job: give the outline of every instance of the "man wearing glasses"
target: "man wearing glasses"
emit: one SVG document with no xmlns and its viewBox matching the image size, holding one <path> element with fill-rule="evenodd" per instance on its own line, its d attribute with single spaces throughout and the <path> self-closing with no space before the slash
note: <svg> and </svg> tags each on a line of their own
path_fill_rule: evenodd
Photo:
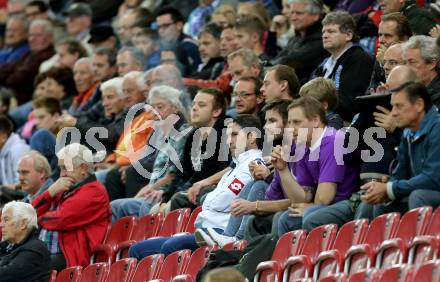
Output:
<svg viewBox="0 0 440 282">
<path fill-rule="evenodd" d="M 233 98 L 235 98 L 235 109 L 237 114 L 249 114 L 257 116 L 261 109 L 264 104 L 264 98 L 260 91 L 261 86 L 261 82 L 258 78 L 254 77 L 243 77 L 238 80 L 235 86 L 232 95 Z"/>
<path fill-rule="evenodd" d="M 167 48 L 172 47 L 173 49 L 181 51 L 189 63 L 188 69 L 186 70 L 187 74 L 191 73 L 197 70 L 197 66 L 201 63 L 201 60 L 197 44 L 190 36 L 186 35 L 182 32 L 184 21 L 182 14 L 174 8 L 170 7 L 165 7 L 156 13 L 156 22 L 162 46 Z"/>
</svg>

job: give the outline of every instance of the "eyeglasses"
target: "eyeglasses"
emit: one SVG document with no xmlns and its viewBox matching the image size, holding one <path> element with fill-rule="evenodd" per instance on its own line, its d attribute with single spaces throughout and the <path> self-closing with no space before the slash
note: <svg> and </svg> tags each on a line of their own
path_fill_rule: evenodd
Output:
<svg viewBox="0 0 440 282">
<path fill-rule="evenodd" d="M 170 22 L 172 23 L 166 23 L 159 25 L 157 25 L 157 27 L 159 30 L 162 29 L 166 29 L 170 27 L 172 25 L 176 23 L 174 22 Z"/>
<path fill-rule="evenodd" d="M 239 97 L 245 99 L 251 96 L 257 95 L 254 93 L 248 93 L 244 92 L 236 93 L 238 92 L 233 92 L 232 95 L 232 97 Z"/>
<path fill-rule="evenodd" d="M 383 65 L 388 64 L 391 66 L 394 66 L 401 65 L 405 62 L 402 61 L 394 60 L 383 60 Z"/>
</svg>

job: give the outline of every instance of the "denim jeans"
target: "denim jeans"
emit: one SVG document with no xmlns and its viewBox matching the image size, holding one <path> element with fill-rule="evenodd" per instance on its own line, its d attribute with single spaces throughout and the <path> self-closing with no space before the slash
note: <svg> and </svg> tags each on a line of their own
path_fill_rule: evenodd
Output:
<svg viewBox="0 0 440 282">
<path fill-rule="evenodd" d="M 318 211 L 318 210 L 323 208 L 327 206 L 325 205 L 313 205 L 313 206 L 306 208 L 302 217 L 300 216 L 295 217 L 289 216 L 290 212 L 288 211 L 283 212 L 279 218 L 278 223 L 278 237 L 290 231 L 292 231 L 302 229 L 303 223 L 303 219 L 304 219 Z"/>
<path fill-rule="evenodd" d="M 141 198 L 127 198 L 121 199 L 114 200 L 110 203 L 112 211 L 112 218 L 113 222 L 124 216 L 135 216 L 140 217 L 148 214 L 151 208 L 154 204 Z"/>
<path fill-rule="evenodd" d="M 259 200 L 263 200 L 265 197 L 265 192 L 268 185 L 265 181 L 253 181 L 247 184 L 241 191 L 239 195 L 239 198 L 247 200 L 253 202 Z M 223 235 L 230 236 L 230 237 L 234 236 L 239 239 L 243 239 L 245 232 L 247 223 L 251 215 L 239 216 L 233 216 L 231 215 L 227 226 Z"/>
</svg>

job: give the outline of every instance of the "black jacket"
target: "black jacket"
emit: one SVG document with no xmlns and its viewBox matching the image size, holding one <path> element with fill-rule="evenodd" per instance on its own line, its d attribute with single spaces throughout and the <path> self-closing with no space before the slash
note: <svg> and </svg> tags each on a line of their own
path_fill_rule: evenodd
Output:
<svg viewBox="0 0 440 282">
<path fill-rule="evenodd" d="M 427 87 L 427 89 L 431 97 L 433 103 L 436 107 L 440 109 L 440 77 L 438 74 L 431 82 Z"/>
<path fill-rule="evenodd" d="M 16 282 L 21 281 L 26 282 L 31 281 L 36 282 L 40 281 L 48 282 L 51 273 L 50 264 L 50 254 L 45 244 L 38 239 L 38 233 L 36 229 L 33 229 L 25 239 L 20 243 L 11 247 L 8 247 L 8 242 L 5 241 L 0 243 L 0 282 Z"/>
<path fill-rule="evenodd" d="M 414 35 L 429 35 L 429 31 L 436 25 L 436 20 L 434 16 L 427 10 L 419 6 L 413 1 L 407 1 L 402 10 L 403 15 L 407 17 L 409 24 Z"/>
<path fill-rule="evenodd" d="M 322 37 L 322 26 L 320 20 L 307 29 L 304 39 L 298 36 L 292 37 L 288 42 L 287 46 L 283 49 L 273 61 L 273 65 L 280 64 L 288 65 L 294 68 L 298 77 L 302 83 L 306 83 L 314 69 L 321 63 L 323 59 L 329 55 L 327 51 L 323 48 Z"/>
<path fill-rule="evenodd" d="M 374 64 L 374 59 L 368 54 L 359 45 L 353 45 L 338 59 L 332 72 L 328 78 L 333 80 L 335 83 L 339 93 L 339 104 L 334 112 L 338 114 L 346 121 L 351 121 L 354 115 L 359 112 L 359 108 L 355 101 L 355 97 L 364 95 L 367 88 L 368 88 Z M 325 72 L 324 66 L 328 59 L 327 57 L 316 70 L 313 76 L 315 77 L 324 76 Z"/>
</svg>

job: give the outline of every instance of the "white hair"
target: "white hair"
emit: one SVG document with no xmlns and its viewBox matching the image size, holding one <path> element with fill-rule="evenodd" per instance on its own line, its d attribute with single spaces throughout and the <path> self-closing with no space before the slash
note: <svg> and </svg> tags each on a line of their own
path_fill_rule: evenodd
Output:
<svg viewBox="0 0 440 282">
<path fill-rule="evenodd" d="M 131 71 L 129 72 L 123 76 L 123 80 L 130 79 L 136 80 L 135 81 L 137 86 L 139 90 L 142 90 L 144 87 L 144 73 L 140 71 Z"/>
<path fill-rule="evenodd" d="M 47 20 L 43 19 L 35 19 L 37 20 L 33 20 L 30 25 L 31 27 L 34 26 L 40 25 L 44 26 L 44 32 L 52 37 L 53 33 L 53 26 L 51 22 Z"/>
<path fill-rule="evenodd" d="M 58 159 L 62 159 L 65 163 L 66 167 L 70 165 L 72 169 L 78 168 L 82 164 L 87 164 L 88 172 L 92 174 L 94 171 L 94 158 L 91 150 L 85 146 L 78 143 L 73 143 L 64 147 L 58 151 L 57 155 Z"/>
<path fill-rule="evenodd" d="M 3 213 L 7 210 L 12 210 L 12 217 L 15 219 L 25 219 L 27 223 L 27 229 L 29 230 L 35 227 L 36 228 L 38 227 L 37 220 L 37 215 L 36 211 L 32 205 L 28 203 L 16 201 L 11 201 L 6 204 L 3 208 Z"/>
<path fill-rule="evenodd" d="M 75 63 L 75 65 L 84 64 L 86 64 L 90 66 L 91 67 L 92 67 L 93 59 L 89 57 L 81 57 L 83 58 L 79 58 Z"/>
<path fill-rule="evenodd" d="M 121 97 L 122 97 L 123 93 L 123 85 L 122 87 L 123 82 L 123 78 L 119 77 L 117 77 L 108 80 L 101 84 L 100 88 L 101 92 L 103 92 L 107 89 L 109 88 L 113 88 L 118 96 Z"/>
<path fill-rule="evenodd" d="M 187 113 L 187 112 L 180 100 L 182 95 L 181 91 L 178 90 L 172 87 L 164 85 L 160 85 L 162 86 L 156 86 L 151 89 L 149 93 L 148 99 L 148 103 L 151 104 L 155 98 L 160 98 L 166 100 L 171 106 L 176 108 L 182 116 L 183 115 L 186 119 Z"/>
</svg>

